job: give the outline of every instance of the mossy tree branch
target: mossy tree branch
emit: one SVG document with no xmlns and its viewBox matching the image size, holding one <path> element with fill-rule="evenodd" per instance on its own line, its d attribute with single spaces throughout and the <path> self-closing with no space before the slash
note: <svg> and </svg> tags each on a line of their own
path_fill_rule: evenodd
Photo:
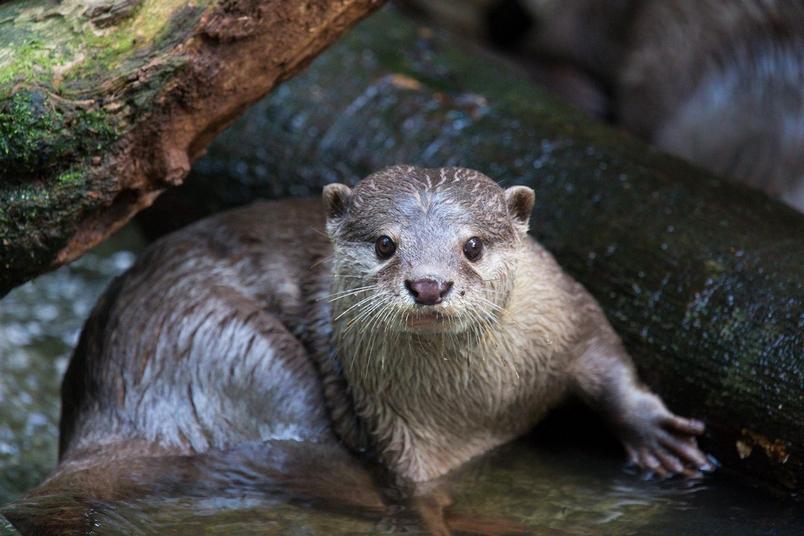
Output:
<svg viewBox="0 0 804 536">
<path fill-rule="evenodd" d="M 349 27 L 380 4 L 380 0 L 93 0 L 26 0 L 0 3 L 0 296 L 19 283 L 74 258 L 113 232 L 166 188 L 180 183 L 213 136 L 274 86 L 294 74 Z"/>
</svg>

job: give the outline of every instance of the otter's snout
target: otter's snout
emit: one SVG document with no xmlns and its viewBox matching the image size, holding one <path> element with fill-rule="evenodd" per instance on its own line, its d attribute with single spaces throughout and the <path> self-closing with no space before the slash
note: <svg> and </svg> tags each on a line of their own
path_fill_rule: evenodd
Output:
<svg viewBox="0 0 804 536">
<path fill-rule="evenodd" d="M 449 292 L 453 285 L 453 281 L 445 282 L 441 282 L 431 279 L 419 279 L 415 280 L 405 280 L 405 286 L 414 298 L 416 303 L 422 305 L 434 305 L 440 303 Z"/>
</svg>

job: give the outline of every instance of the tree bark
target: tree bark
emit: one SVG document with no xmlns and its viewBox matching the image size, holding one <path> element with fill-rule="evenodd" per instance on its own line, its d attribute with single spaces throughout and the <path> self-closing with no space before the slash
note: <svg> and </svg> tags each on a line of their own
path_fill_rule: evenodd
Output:
<svg viewBox="0 0 804 536">
<path fill-rule="evenodd" d="M 533 87 L 512 68 L 453 39 L 414 25 L 391 12 L 379 13 L 317 61 L 310 70 L 258 104 L 211 146 L 208 156 L 198 162 L 188 183 L 164 196 L 142 219 L 153 235 L 221 208 L 241 204 L 254 198 L 287 195 L 319 195 L 321 185 L 331 181 L 351 182 L 387 164 L 406 163 L 427 166 L 459 165 L 476 168 L 505 183 L 533 186 L 537 198 L 531 232 L 556 255 L 561 264 L 598 298 L 638 364 L 641 376 L 677 413 L 702 418 L 709 427 L 702 445 L 729 468 L 781 489 L 796 490 L 804 483 L 804 307 L 804 216 L 758 192 L 722 180 L 607 127 L 592 122 Z"/>
<path fill-rule="evenodd" d="M 213 136 L 276 85 L 296 73 L 339 35 L 379 5 L 382 0 L 225 0 L 145 2 L 141 0 L 66 0 L 57 2 L 17 0 L 0 4 L 0 294 L 40 273 L 72 260 L 113 232 L 168 187 L 180 183 Z"/>
</svg>

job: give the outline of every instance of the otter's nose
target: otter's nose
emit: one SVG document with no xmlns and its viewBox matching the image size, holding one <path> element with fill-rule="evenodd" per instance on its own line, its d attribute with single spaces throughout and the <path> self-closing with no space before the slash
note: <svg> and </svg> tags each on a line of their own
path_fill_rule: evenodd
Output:
<svg viewBox="0 0 804 536">
<path fill-rule="evenodd" d="M 417 304 L 426 305 L 434 305 L 440 303 L 444 297 L 448 294 L 453 285 L 452 281 L 442 283 L 432 279 L 420 279 L 412 281 L 405 280 L 405 286 L 414 298 Z"/>
</svg>

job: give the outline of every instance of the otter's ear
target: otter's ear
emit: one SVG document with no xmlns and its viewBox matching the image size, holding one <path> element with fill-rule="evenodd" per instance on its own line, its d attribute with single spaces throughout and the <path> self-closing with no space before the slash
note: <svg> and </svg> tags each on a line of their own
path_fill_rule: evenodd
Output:
<svg viewBox="0 0 804 536">
<path fill-rule="evenodd" d="M 340 183 L 332 183 L 325 186 L 323 190 L 323 200 L 326 212 L 327 218 L 331 220 L 343 217 L 346 213 L 351 202 L 352 192 L 348 186 Z"/>
<path fill-rule="evenodd" d="M 524 186 L 515 186 L 505 189 L 505 199 L 509 213 L 514 217 L 517 222 L 527 226 L 535 201 L 535 193 L 530 187 Z"/>
</svg>

